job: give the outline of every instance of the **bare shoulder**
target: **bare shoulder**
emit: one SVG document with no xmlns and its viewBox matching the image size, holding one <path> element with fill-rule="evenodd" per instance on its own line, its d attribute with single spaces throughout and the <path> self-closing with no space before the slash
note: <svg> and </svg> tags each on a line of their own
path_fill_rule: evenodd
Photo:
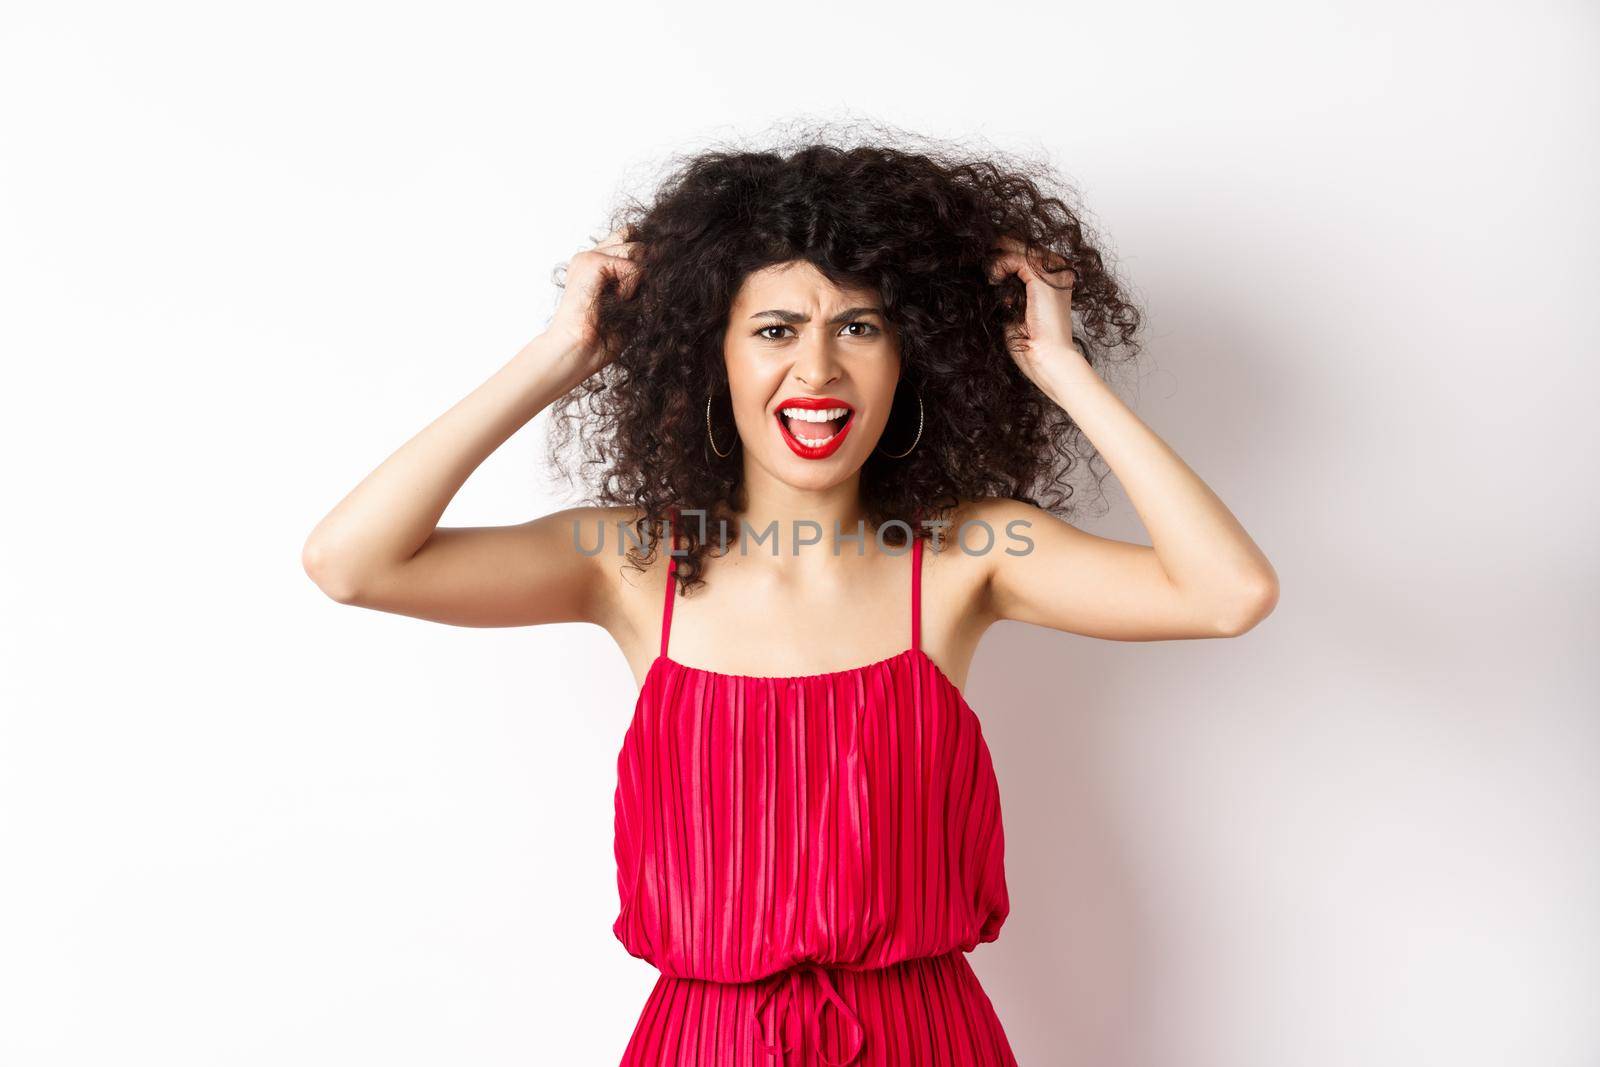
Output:
<svg viewBox="0 0 1600 1067">
<path fill-rule="evenodd" d="M 1020 503 L 1002 498 L 963 498 L 952 508 L 930 521 L 940 525 L 924 527 L 930 541 L 924 555 L 924 590 L 930 599 L 945 606 L 944 614 L 961 622 L 952 629 L 968 631 L 967 638 L 975 644 L 977 636 L 994 620 L 985 616 L 994 555 L 1008 545 L 1007 525 L 1022 513 L 1005 505 Z"/>
<path fill-rule="evenodd" d="M 942 517 L 943 525 L 938 532 L 942 548 L 957 547 L 960 555 L 985 561 L 984 569 L 991 565 L 994 554 L 1010 548 L 1016 551 L 1024 550 L 1029 533 L 1043 526 L 1057 528 L 1066 524 L 1052 513 L 1026 502 L 1006 497 L 965 498 Z"/>
<path fill-rule="evenodd" d="M 644 512 L 632 505 L 583 508 L 581 538 L 584 551 L 593 553 L 598 568 L 596 621 L 622 643 L 649 613 L 643 606 L 656 600 L 664 593 L 667 555 L 659 550 L 646 562 L 641 558 L 648 547 L 643 544 L 638 531 Z M 632 556 L 640 556 L 643 570 L 633 562 Z"/>
<path fill-rule="evenodd" d="M 996 576 L 1004 573 L 1008 561 L 1031 554 L 1041 538 L 1055 544 L 1074 535 L 1089 537 L 1050 511 L 1014 498 L 993 496 L 963 499 L 942 518 L 948 524 L 937 531 L 944 550 L 937 553 L 952 578 L 951 582 L 961 588 L 978 625 L 983 628 L 1004 616 L 998 608 L 995 591 Z"/>
<path fill-rule="evenodd" d="M 983 497 L 962 500 L 959 506 L 951 512 L 952 534 L 959 523 L 988 526 L 998 541 L 1010 536 L 1020 536 L 1020 531 L 1041 523 L 1059 524 L 1063 522 L 1058 516 L 1035 505 L 1011 497 Z M 978 533 L 969 534 L 969 540 L 977 541 Z"/>
</svg>

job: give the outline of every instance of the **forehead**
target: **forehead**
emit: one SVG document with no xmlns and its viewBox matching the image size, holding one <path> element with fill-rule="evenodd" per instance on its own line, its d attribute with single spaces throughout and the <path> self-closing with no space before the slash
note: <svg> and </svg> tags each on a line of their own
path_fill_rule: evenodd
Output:
<svg viewBox="0 0 1600 1067">
<path fill-rule="evenodd" d="M 831 306 L 852 303 L 875 303 L 878 294 L 871 287 L 854 287 L 842 288 L 836 285 L 808 261 L 795 261 L 768 267 L 746 276 L 733 302 L 735 310 L 755 306 L 797 309 L 810 305 Z"/>
</svg>

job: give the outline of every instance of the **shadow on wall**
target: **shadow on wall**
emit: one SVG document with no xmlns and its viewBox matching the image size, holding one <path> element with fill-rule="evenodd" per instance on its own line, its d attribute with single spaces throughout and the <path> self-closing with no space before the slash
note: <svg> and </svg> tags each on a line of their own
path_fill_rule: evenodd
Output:
<svg viewBox="0 0 1600 1067">
<path fill-rule="evenodd" d="M 999 1015 L 1020 1064 L 1048 1064 L 1052 1067 L 1132 1067 L 1146 1059 L 1135 1045 L 1142 1030 L 1140 961 L 1148 958 L 1115 827 L 1109 823 L 1105 773 L 1097 758 L 1103 720 L 1123 709 L 1107 694 L 1116 688 L 1116 676 L 1104 668 L 1104 643 L 1018 623 L 1000 622 L 984 635 L 966 696 L 980 718 L 995 763 L 1004 817 L 1010 914 L 996 942 L 979 946 L 969 957 Z"/>
</svg>

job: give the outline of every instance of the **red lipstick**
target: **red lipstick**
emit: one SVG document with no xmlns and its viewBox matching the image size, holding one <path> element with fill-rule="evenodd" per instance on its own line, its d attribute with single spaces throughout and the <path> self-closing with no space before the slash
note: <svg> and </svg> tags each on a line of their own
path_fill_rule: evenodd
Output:
<svg viewBox="0 0 1600 1067">
<path fill-rule="evenodd" d="M 783 440 L 794 453 L 804 459 L 819 460 L 832 455 L 842 444 L 853 423 L 855 409 L 852 405 L 833 397 L 792 397 L 779 402 L 775 412 L 775 419 Z M 790 430 L 783 412 L 785 408 L 811 410 L 844 409 L 845 413 L 841 426 L 826 442 L 819 446 L 810 444 L 794 435 Z"/>
</svg>

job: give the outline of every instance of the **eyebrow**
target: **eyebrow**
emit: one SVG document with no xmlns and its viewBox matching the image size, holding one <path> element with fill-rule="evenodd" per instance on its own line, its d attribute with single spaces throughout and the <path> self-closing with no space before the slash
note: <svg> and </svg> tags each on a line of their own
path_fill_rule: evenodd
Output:
<svg viewBox="0 0 1600 1067">
<path fill-rule="evenodd" d="M 870 314 L 874 314 L 883 317 L 882 308 L 873 306 L 858 306 L 845 309 L 827 320 L 829 325 L 837 325 Z M 782 309 L 769 309 L 752 314 L 750 318 L 772 317 L 786 324 L 804 323 L 811 321 L 809 316 L 799 312 Z"/>
</svg>

